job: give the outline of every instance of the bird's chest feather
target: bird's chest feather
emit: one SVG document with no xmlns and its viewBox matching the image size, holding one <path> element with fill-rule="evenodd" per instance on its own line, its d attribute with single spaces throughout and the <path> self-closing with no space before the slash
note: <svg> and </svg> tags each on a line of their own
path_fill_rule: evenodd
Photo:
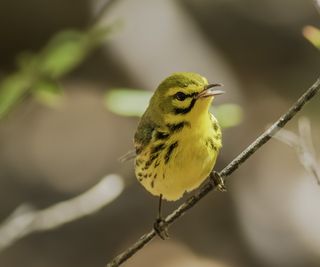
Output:
<svg viewBox="0 0 320 267">
<path fill-rule="evenodd" d="M 202 125 L 190 126 L 192 127 L 184 129 L 174 137 L 178 141 L 178 145 L 176 149 L 175 153 L 172 154 L 172 160 L 168 163 L 168 168 L 177 174 L 179 174 L 184 177 L 197 177 L 204 172 L 208 172 L 208 168 L 212 168 L 217 156 L 218 150 L 214 148 L 214 130 L 211 125 L 210 120 Z"/>
</svg>

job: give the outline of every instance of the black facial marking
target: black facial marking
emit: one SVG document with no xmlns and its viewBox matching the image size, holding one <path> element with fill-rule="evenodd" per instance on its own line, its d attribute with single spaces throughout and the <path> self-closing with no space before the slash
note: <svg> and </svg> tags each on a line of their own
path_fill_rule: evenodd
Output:
<svg viewBox="0 0 320 267">
<path fill-rule="evenodd" d="M 178 115 L 179 114 L 186 114 L 190 112 L 194 106 L 196 102 L 196 100 L 197 99 L 193 98 L 190 104 L 187 108 L 175 108 L 174 110 L 174 114 Z"/>
<path fill-rule="evenodd" d="M 182 122 L 175 124 L 167 124 L 168 129 L 169 127 L 170 132 L 177 132 L 183 129 L 184 126 L 188 126 L 191 127 L 190 123 L 186 121 L 182 121 Z"/>
<path fill-rule="evenodd" d="M 153 189 L 154 187 L 154 180 L 152 180 L 150 184 Z"/>
<path fill-rule="evenodd" d="M 165 163 L 166 165 L 169 161 L 172 154 L 174 150 L 178 145 L 178 141 L 177 141 L 173 143 L 169 146 L 169 147 L 165 156 Z"/>
<path fill-rule="evenodd" d="M 183 129 L 185 123 L 183 122 L 181 122 L 177 124 L 167 124 L 168 129 L 169 127 L 170 132 L 175 132 L 179 131 Z"/>
<path fill-rule="evenodd" d="M 198 92 L 195 92 L 193 93 L 185 95 L 190 98 L 190 97 L 193 98 L 198 95 Z"/>
</svg>

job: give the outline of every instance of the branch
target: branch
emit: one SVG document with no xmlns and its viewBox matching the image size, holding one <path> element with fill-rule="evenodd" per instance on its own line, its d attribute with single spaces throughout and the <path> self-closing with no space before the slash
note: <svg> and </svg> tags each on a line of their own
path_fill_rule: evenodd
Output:
<svg viewBox="0 0 320 267">
<path fill-rule="evenodd" d="M 312 141 L 311 128 L 310 121 L 306 118 L 301 118 L 298 123 L 299 125 L 299 134 L 296 134 L 290 131 L 284 129 L 280 132 L 277 133 L 274 137 L 280 141 L 295 149 L 298 156 L 299 160 L 306 170 L 312 174 L 315 178 L 319 186 L 320 184 L 320 169 L 315 149 Z"/>
<path fill-rule="evenodd" d="M 124 185 L 122 179 L 117 175 L 111 175 L 113 174 L 107 176 L 98 183 L 88 190 L 75 198 L 55 204 L 43 210 L 35 210 L 31 207 L 25 204 L 20 205 L 0 226 L 0 252 L 18 240 L 34 232 L 43 231 L 47 231 L 61 226 L 65 224 L 91 214 L 99 210 L 119 196 L 123 190 Z"/>
<path fill-rule="evenodd" d="M 243 163 L 262 146 L 271 139 L 276 132 L 277 132 L 301 110 L 303 106 L 319 92 L 320 88 L 320 77 L 296 102 L 292 107 L 250 145 L 240 154 L 233 160 L 219 173 L 222 178 L 225 178 L 230 175 Z M 188 210 L 194 206 L 206 195 L 216 187 L 211 182 L 207 182 L 200 190 L 200 191 L 193 196 L 189 198 L 173 212 L 166 217 L 165 222 L 165 226 L 169 226 L 184 214 Z M 108 263 L 106 267 L 115 267 L 119 266 L 141 249 L 156 236 L 155 230 L 152 230 L 144 235 L 135 243 Z"/>
</svg>

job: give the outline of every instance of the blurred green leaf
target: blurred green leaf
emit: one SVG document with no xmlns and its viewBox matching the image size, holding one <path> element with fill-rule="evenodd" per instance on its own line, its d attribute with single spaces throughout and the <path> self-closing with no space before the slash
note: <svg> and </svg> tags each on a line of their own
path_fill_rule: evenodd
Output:
<svg viewBox="0 0 320 267">
<path fill-rule="evenodd" d="M 310 41 L 313 45 L 319 49 L 320 49 L 320 30 L 317 28 L 309 25 L 303 28 L 303 34 L 306 39 Z"/>
<path fill-rule="evenodd" d="M 22 53 L 18 55 L 16 59 L 16 63 L 20 71 L 29 72 L 30 74 L 30 69 L 33 69 L 32 65 L 33 66 L 34 66 L 38 63 L 36 63 L 36 59 L 35 55 L 29 52 L 22 52 Z"/>
<path fill-rule="evenodd" d="M 114 113 L 119 115 L 126 116 L 136 116 L 140 117 L 143 113 L 147 107 L 153 92 L 141 90 L 136 90 L 123 88 L 114 89 L 110 90 L 106 93 L 105 98 L 105 104 L 108 109 Z"/>
<path fill-rule="evenodd" d="M 34 85 L 33 92 L 37 100 L 46 105 L 52 107 L 56 107 L 60 105 L 62 101 L 63 93 L 63 91 L 61 87 L 56 82 L 52 81 L 49 81 L 43 80 Z"/>
<path fill-rule="evenodd" d="M 52 78 L 58 78 L 67 73 L 73 69 L 81 63 L 86 57 L 91 50 L 101 43 L 107 33 L 109 28 L 102 29 L 93 29 L 87 32 L 83 32 L 71 30 L 67 30 L 59 33 L 53 37 L 48 44 L 40 54 L 39 57 L 39 68 L 43 74 Z"/>
<path fill-rule="evenodd" d="M 0 120 L 18 102 L 31 90 L 38 100 L 51 106 L 56 106 L 61 99 L 61 90 L 53 80 L 60 78 L 78 66 L 88 55 L 92 50 L 97 47 L 111 30 L 113 30 L 113 25 L 108 27 L 100 28 L 95 27 L 85 32 L 70 30 L 63 31 L 56 34 L 52 38 L 42 51 L 36 54 L 25 52 L 17 58 L 18 70 L 13 74 L 6 77 L 0 84 Z"/>
<path fill-rule="evenodd" d="M 32 81 L 29 76 L 28 76 L 23 73 L 17 73 L 11 75 L 7 77 L 1 82 L 0 87 L 0 119 L 4 117 L 5 115 L 10 109 L 13 106 L 18 102 L 27 91 L 30 87 Z"/>
<path fill-rule="evenodd" d="M 72 31 L 65 31 L 56 35 L 49 43 L 40 56 L 40 61 L 39 66 L 42 72 L 48 75 L 53 78 L 56 78 L 61 76 L 65 73 L 69 71 L 79 64 L 84 58 L 86 53 L 85 44 L 85 40 L 84 36 L 80 32 Z"/>
<path fill-rule="evenodd" d="M 238 125 L 242 122 L 243 118 L 243 110 L 240 105 L 229 103 L 227 104 L 223 104 L 218 106 L 214 106 L 211 110 L 212 112 L 218 120 L 221 127 L 223 128 L 227 128 L 234 127 Z"/>
</svg>

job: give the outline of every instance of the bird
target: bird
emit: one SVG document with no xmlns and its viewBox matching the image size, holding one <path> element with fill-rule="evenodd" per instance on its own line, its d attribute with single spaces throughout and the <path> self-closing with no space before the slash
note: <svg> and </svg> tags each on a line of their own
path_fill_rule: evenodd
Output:
<svg viewBox="0 0 320 267">
<path fill-rule="evenodd" d="M 194 190 L 200 186 L 212 172 L 213 168 L 222 145 L 222 133 L 217 119 L 210 113 L 209 109 L 215 96 L 223 94 L 224 91 L 214 89 L 223 85 L 219 83 L 213 83 L 209 84 L 206 78 L 196 73 L 188 72 L 178 72 L 172 74 L 163 80 L 157 88 L 151 98 L 148 106 L 141 118 L 134 136 L 135 160 L 135 175 L 142 186 L 154 196 L 159 197 L 158 214 L 154 227 L 159 236 L 164 240 L 168 235 L 167 230 L 163 228 L 164 221 L 161 216 L 162 200 L 175 201 L 179 199 L 187 192 Z M 225 190 L 223 179 L 214 172 L 213 181 L 221 191 Z"/>
</svg>

